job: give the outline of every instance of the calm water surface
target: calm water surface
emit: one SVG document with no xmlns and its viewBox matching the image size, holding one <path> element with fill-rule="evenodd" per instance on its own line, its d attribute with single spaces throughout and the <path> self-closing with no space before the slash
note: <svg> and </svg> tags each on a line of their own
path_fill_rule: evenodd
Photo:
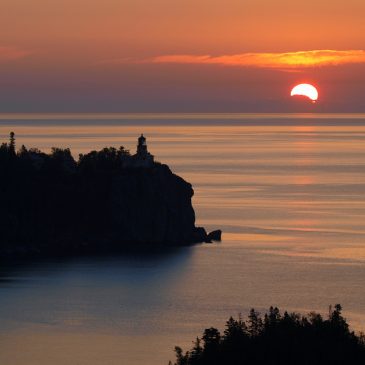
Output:
<svg viewBox="0 0 365 365">
<path fill-rule="evenodd" d="M 195 115 L 143 116 L 133 115 L 17 117 L 0 115 L 0 141 L 6 140 L 10 129 L 16 133 L 18 144 L 48 150 L 53 146 L 70 147 L 75 155 L 108 146 L 123 145 L 134 152 L 138 135 L 142 132 L 146 135 L 149 148 L 159 161 L 169 164 L 172 170 L 193 184 L 195 192 L 193 200 L 198 224 L 210 229 L 220 228 L 224 231 L 223 241 L 218 244 L 196 246 L 148 256 L 103 257 L 41 262 L 0 269 L 0 363 L 8 365 L 118 365 L 166 364 L 173 356 L 173 347 L 178 344 L 189 348 L 192 339 L 206 327 L 213 325 L 222 328 L 229 315 L 245 314 L 252 306 L 262 311 L 271 305 L 302 312 L 317 310 L 325 313 L 329 304 L 341 303 L 354 330 L 365 329 L 365 116 L 313 115 Z"/>
</svg>

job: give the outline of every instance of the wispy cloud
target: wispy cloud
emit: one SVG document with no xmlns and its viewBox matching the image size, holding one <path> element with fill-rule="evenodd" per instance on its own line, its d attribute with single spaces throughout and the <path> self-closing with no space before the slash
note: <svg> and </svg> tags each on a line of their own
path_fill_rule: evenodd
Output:
<svg viewBox="0 0 365 365">
<path fill-rule="evenodd" d="M 203 55 L 199 56 L 193 55 L 165 55 L 152 58 L 149 62 L 156 63 L 168 63 L 191 64 L 215 64 L 229 66 L 254 67 L 263 68 L 288 69 L 293 68 L 307 68 L 334 65 L 338 65 L 358 63 L 365 63 L 365 51 L 361 50 L 335 51 L 337 50 L 314 50 L 312 51 L 307 51 L 280 53 L 248 53 L 232 55 L 223 55 L 219 56 Z"/>
<path fill-rule="evenodd" d="M 31 54 L 32 52 L 25 50 L 20 49 L 16 47 L 4 47 L 0 46 L 0 62 L 4 62 L 9 61 L 21 59 Z"/>
<path fill-rule="evenodd" d="M 142 60 L 122 59 L 118 59 L 103 61 L 102 63 L 116 64 L 123 63 L 143 63 L 166 64 L 189 64 L 212 65 L 217 65 L 243 67 L 251 67 L 273 69 L 292 70 L 292 71 L 305 68 L 342 65 L 347 64 L 358 64 L 365 63 L 365 50 L 312 50 L 306 51 L 279 53 L 247 53 L 228 55 L 216 55 L 218 56 L 206 55 L 176 54 L 172 55 L 162 55 Z"/>
</svg>

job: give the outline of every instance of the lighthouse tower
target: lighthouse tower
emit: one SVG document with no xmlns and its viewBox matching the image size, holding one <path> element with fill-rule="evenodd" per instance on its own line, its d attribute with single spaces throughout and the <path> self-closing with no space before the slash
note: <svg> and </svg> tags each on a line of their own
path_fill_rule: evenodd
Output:
<svg viewBox="0 0 365 365">
<path fill-rule="evenodd" d="M 137 155 L 141 158 L 146 158 L 148 155 L 148 153 L 146 139 L 143 135 L 142 133 L 141 135 L 138 139 L 137 151 Z"/>
<path fill-rule="evenodd" d="M 137 149 L 137 153 L 133 156 L 132 155 L 133 161 L 133 165 L 136 167 L 152 167 L 154 164 L 154 156 L 148 152 L 146 138 L 145 138 L 142 133 L 141 135 L 138 139 Z"/>
<path fill-rule="evenodd" d="M 121 157 L 122 159 L 122 165 L 127 168 L 152 168 L 155 164 L 154 160 L 154 156 L 148 152 L 146 139 L 142 134 L 138 139 L 137 150 L 136 154 L 130 156 L 129 154 L 125 154 Z"/>
</svg>

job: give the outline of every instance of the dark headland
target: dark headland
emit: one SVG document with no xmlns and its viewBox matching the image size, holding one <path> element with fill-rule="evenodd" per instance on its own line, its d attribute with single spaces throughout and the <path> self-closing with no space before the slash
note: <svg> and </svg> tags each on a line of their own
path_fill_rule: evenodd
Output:
<svg viewBox="0 0 365 365">
<path fill-rule="evenodd" d="M 27 149 L 24 145 L 16 152 L 15 137 L 11 132 L 9 143 L 3 143 L 0 148 L 0 257 L 22 257 L 42 255 L 67 255 L 102 252 L 107 253 L 128 250 L 143 250 L 191 244 L 220 239 L 220 230 L 208 234 L 204 228 L 195 226 L 195 214 L 191 200 L 194 193 L 192 186 L 182 178 L 173 173 L 168 166 L 155 161 L 153 156 L 148 152 L 145 136 L 141 135 L 138 140 L 137 153 L 133 155 L 122 146 L 118 149 L 111 147 L 81 155 L 76 162 L 69 149 L 53 148 L 49 155 L 37 149 Z"/>
</svg>

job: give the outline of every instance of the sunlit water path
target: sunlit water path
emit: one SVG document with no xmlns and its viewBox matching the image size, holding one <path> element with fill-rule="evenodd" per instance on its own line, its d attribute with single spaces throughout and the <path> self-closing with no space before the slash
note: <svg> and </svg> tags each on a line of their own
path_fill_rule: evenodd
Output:
<svg viewBox="0 0 365 365">
<path fill-rule="evenodd" d="M 193 202 L 199 224 L 211 229 L 222 228 L 224 234 L 222 243 L 175 250 L 162 255 L 91 258 L 41 262 L 26 266 L 2 267 L 0 281 L 0 363 L 15 365 L 71 364 L 108 365 L 166 364 L 172 358 L 174 345 L 190 346 L 191 340 L 206 327 L 213 325 L 222 327 L 228 316 L 246 312 L 253 306 L 262 311 L 271 305 L 297 311 L 317 310 L 325 313 L 329 304 L 342 303 L 353 327 L 358 330 L 365 329 L 365 297 L 364 292 L 365 264 L 365 116 L 241 115 L 191 115 L 146 117 L 133 115 L 108 115 L 102 116 L 31 118 L 0 116 L 0 140 L 5 142 L 10 129 L 16 133 L 17 144 L 49 151 L 52 146 L 70 147 L 75 155 L 108 146 L 124 146 L 134 152 L 137 136 L 143 132 L 147 137 L 149 148 L 159 161 L 166 163 L 177 173 L 193 184 L 195 192 Z"/>
</svg>

